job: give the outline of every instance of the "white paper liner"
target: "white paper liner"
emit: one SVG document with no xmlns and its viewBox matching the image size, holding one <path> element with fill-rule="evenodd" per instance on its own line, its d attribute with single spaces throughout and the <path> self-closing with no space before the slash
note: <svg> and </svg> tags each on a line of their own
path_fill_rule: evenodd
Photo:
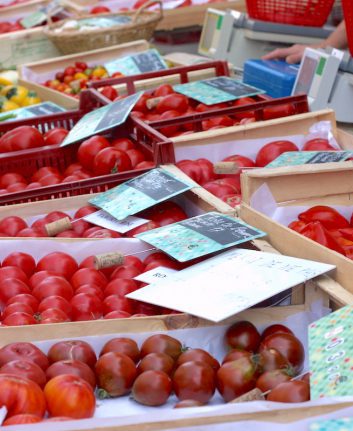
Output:
<svg viewBox="0 0 353 431">
<path fill-rule="evenodd" d="M 207 154 L 207 159 L 214 163 L 218 162 L 228 156 L 236 154 L 248 157 L 254 161 L 259 150 L 265 145 L 276 140 L 288 140 L 293 142 L 301 150 L 307 141 L 316 137 L 320 137 L 329 139 L 331 145 L 339 150 L 340 147 L 331 133 L 331 122 L 327 121 L 322 121 L 315 124 L 311 127 L 306 135 L 299 135 L 279 136 L 275 135 L 275 128 L 273 137 L 255 139 L 224 141 L 219 143 L 190 145 L 189 143 L 178 143 L 174 145 L 176 160 L 177 162 L 184 159 L 194 160 L 202 157 Z"/>
</svg>

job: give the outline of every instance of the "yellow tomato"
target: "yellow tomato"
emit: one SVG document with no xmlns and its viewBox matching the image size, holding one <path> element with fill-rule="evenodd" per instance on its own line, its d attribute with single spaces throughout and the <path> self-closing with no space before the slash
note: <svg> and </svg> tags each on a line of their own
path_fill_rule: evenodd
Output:
<svg viewBox="0 0 353 431">
<path fill-rule="evenodd" d="M 13 102 L 9 100 L 5 97 L 1 97 L 0 100 L 0 111 L 2 112 L 6 112 L 11 111 L 15 109 L 18 109 L 20 106 Z"/>
<path fill-rule="evenodd" d="M 85 73 L 79 72 L 75 74 L 74 77 L 75 80 L 83 79 L 87 79 L 87 75 L 83 74 Z"/>
<path fill-rule="evenodd" d="M 23 100 L 22 104 L 23 108 L 25 106 L 29 106 L 40 103 L 41 101 L 42 100 L 38 97 L 36 92 L 32 91 L 30 91 L 25 99 Z"/>
<path fill-rule="evenodd" d="M 106 76 L 107 76 L 107 74 L 106 70 L 102 67 L 98 67 L 94 69 L 91 75 L 91 76 L 100 78 Z"/>
<path fill-rule="evenodd" d="M 28 89 L 22 86 L 8 86 L 3 89 L 2 94 L 7 97 L 6 98 L 12 102 L 16 103 L 17 105 L 21 105 L 23 101 L 27 96 L 29 92 L 29 90 Z"/>
</svg>

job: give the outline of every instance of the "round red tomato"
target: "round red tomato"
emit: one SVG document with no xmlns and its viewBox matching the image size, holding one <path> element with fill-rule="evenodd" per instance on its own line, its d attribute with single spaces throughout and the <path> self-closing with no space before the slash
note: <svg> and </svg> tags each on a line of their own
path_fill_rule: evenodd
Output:
<svg viewBox="0 0 353 431">
<path fill-rule="evenodd" d="M 131 389 L 137 375 L 137 372 L 135 364 L 132 359 L 124 354 L 113 352 L 108 352 L 101 356 L 98 360 L 95 367 L 95 372 L 96 374 L 98 387 L 106 392 L 110 396 L 115 397 L 127 394 Z"/>
<path fill-rule="evenodd" d="M 69 322 L 71 320 L 66 313 L 62 310 L 58 308 L 48 308 L 38 315 L 38 319 L 40 324 L 57 323 Z"/>
<path fill-rule="evenodd" d="M 271 391 L 267 397 L 268 401 L 280 402 L 289 403 L 298 403 L 308 401 L 310 400 L 310 387 L 308 383 L 304 381 L 287 381 L 289 382 L 284 382 L 278 385 Z"/>
<path fill-rule="evenodd" d="M 31 277 L 29 281 L 29 284 L 32 289 L 35 287 L 48 277 L 52 276 L 56 276 L 57 275 L 53 272 L 45 270 L 41 271 L 39 271 L 34 273 Z"/>
<path fill-rule="evenodd" d="M 6 306 L 8 306 L 14 303 L 23 303 L 29 305 L 33 311 L 34 312 L 36 312 L 38 308 L 39 302 L 32 294 L 19 294 L 14 296 L 7 301 Z"/>
<path fill-rule="evenodd" d="M 77 376 L 88 382 L 93 389 L 95 389 L 96 383 L 96 379 L 95 375 L 93 371 L 86 363 L 76 360 L 64 360 L 62 361 L 58 361 L 50 365 L 46 372 L 46 377 L 48 381 L 58 375 L 66 374 L 73 375 Z"/>
<path fill-rule="evenodd" d="M 141 274 L 141 272 L 136 266 L 132 265 L 122 265 L 117 267 L 114 271 L 111 276 L 111 280 L 118 279 L 131 279 Z"/>
<path fill-rule="evenodd" d="M 143 163 L 141 162 L 145 161 L 145 156 L 140 150 L 136 149 L 130 149 L 126 151 L 126 154 L 129 156 L 133 170 L 139 163 Z"/>
<path fill-rule="evenodd" d="M 197 348 L 193 348 L 195 349 L 189 349 L 182 353 L 178 358 L 176 362 L 176 367 L 177 367 L 186 362 L 194 361 L 195 362 L 207 363 L 214 371 L 217 371 L 220 367 L 220 366 L 217 360 L 205 350 Z"/>
<path fill-rule="evenodd" d="M 30 290 L 26 284 L 22 281 L 16 278 L 7 278 L 0 281 L 0 310 L 5 305 L 10 298 L 16 295 L 21 294 L 31 294 Z M 11 267 L 6 267 L 9 268 Z"/>
<path fill-rule="evenodd" d="M 103 316 L 103 305 L 101 300 L 96 296 L 90 294 L 84 293 L 79 293 L 74 296 L 71 301 L 72 311 L 72 317 L 73 321 L 95 320 Z"/>
<path fill-rule="evenodd" d="M 4 280 L 6 279 L 13 278 L 21 281 L 25 283 L 26 285 L 28 282 L 28 278 L 22 269 L 18 267 L 12 266 L 6 266 L 8 267 L 4 267 L 0 268 L 0 280 Z"/>
<path fill-rule="evenodd" d="M 128 313 L 123 311 L 113 311 L 109 313 L 103 316 L 105 317 L 102 318 L 107 319 L 112 319 L 127 318 L 131 317 L 131 314 Z M 134 316 L 136 316 L 135 314 Z"/>
<path fill-rule="evenodd" d="M 66 299 L 66 300 L 70 301 L 74 294 L 73 289 L 69 282 L 63 277 L 57 276 L 50 276 L 42 281 L 32 290 L 32 294 L 40 301 L 48 297 L 53 296 L 59 296 Z"/>
<path fill-rule="evenodd" d="M 39 181 L 43 178 L 49 175 L 53 175 L 60 176 L 60 173 L 58 169 L 54 167 L 49 167 L 45 166 L 40 168 L 32 175 L 31 180 L 37 182 L 35 181 Z"/>
<path fill-rule="evenodd" d="M 134 305 L 133 301 L 127 298 L 114 295 L 109 295 L 111 296 L 106 297 L 103 302 L 103 315 L 105 315 L 113 311 L 124 311 L 130 314 L 134 314 Z"/>
<path fill-rule="evenodd" d="M 226 330 L 225 338 L 226 342 L 230 347 L 235 348 L 242 349 L 254 352 L 256 351 L 260 343 L 261 338 L 259 333 L 256 328 L 251 322 L 245 321 L 239 321 L 234 324 Z"/>
<path fill-rule="evenodd" d="M 58 361 L 67 360 L 77 360 L 86 363 L 89 367 L 93 368 L 95 365 L 97 360 L 96 355 L 94 351 L 90 345 L 86 342 L 81 340 L 70 340 L 66 341 L 62 341 L 58 342 L 51 346 L 48 352 L 48 359 L 51 364 Z"/>
<path fill-rule="evenodd" d="M 7 363 L 14 360 L 25 360 L 30 361 L 35 363 L 45 371 L 49 364 L 47 356 L 37 347 L 31 343 L 25 342 L 17 342 L 8 344 L 0 349 L 0 367 Z"/>
<path fill-rule="evenodd" d="M 257 388 L 261 390 L 262 393 L 264 393 L 275 388 L 275 387 L 284 382 L 290 381 L 291 377 L 283 370 L 275 370 L 271 371 L 267 371 L 262 374 L 261 375 L 257 380 L 256 385 Z"/>
<path fill-rule="evenodd" d="M 177 368 L 173 376 L 173 386 L 175 393 L 179 400 L 193 399 L 206 404 L 212 397 L 216 388 L 216 379 L 214 370 L 206 363 L 190 361 L 182 364 Z"/>
<path fill-rule="evenodd" d="M 132 389 L 132 396 L 138 403 L 149 406 L 159 406 L 165 404 L 169 397 L 172 391 L 172 382 L 169 376 L 162 371 L 150 370 L 142 373 L 138 376 L 134 382 Z"/>
<path fill-rule="evenodd" d="M 156 334 L 147 338 L 143 343 L 140 350 L 142 358 L 150 353 L 164 353 L 170 356 L 175 360 L 179 357 L 182 352 L 182 345 L 180 341 L 168 335 L 164 334 Z"/>
<path fill-rule="evenodd" d="M 156 166 L 156 164 L 154 162 L 150 161 L 142 161 L 135 166 L 135 170 L 144 169 L 144 170 L 149 169 L 155 168 Z"/>
<path fill-rule="evenodd" d="M 15 415 L 5 420 L 2 424 L 2 426 L 7 426 L 21 424 L 26 424 L 42 422 L 42 418 L 37 415 L 33 414 L 18 414 L 20 415 Z"/>
<path fill-rule="evenodd" d="M 164 353 L 150 353 L 143 358 L 138 365 L 137 369 L 138 373 L 142 373 L 149 370 L 162 371 L 168 375 L 171 376 L 175 368 L 175 361 L 168 355 Z"/>
<path fill-rule="evenodd" d="M 32 148 L 40 147 L 45 145 L 44 140 L 42 135 L 35 127 L 29 126 L 19 126 L 7 132 L 1 136 L 0 141 L 0 147 L 3 152 L 12 151 L 24 150 Z"/>
<path fill-rule="evenodd" d="M 26 222 L 21 218 L 16 216 L 8 216 L 10 217 L 6 217 L 0 221 L 0 231 L 10 237 L 15 237 L 22 230 L 28 227 Z"/>
<path fill-rule="evenodd" d="M 37 323 L 36 319 L 34 318 L 32 314 L 30 314 L 23 312 L 15 312 L 6 317 L 2 322 L 3 327 L 4 326 L 18 326 L 29 325 L 33 325 Z"/>
<path fill-rule="evenodd" d="M 159 86 L 154 90 L 153 95 L 155 97 L 161 97 L 166 96 L 170 94 L 174 94 L 175 92 L 172 86 L 168 84 L 163 84 Z"/>
<path fill-rule="evenodd" d="M 67 254 L 62 252 L 53 252 L 40 259 L 37 265 L 37 271 L 41 271 L 45 270 L 53 272 L 69 280 L 78 269 L 78 265 L 74 258 Z"/>
<path fill-rule="evenodd" d="M 160 227 L 159 223 L 158 223 L 154 221 L 149 221 L 149 222 L 135 228 L 126 233 L 129 237 L 133 237 L 138 234 Z"/>
<path fill-rule="evenodd" d="M 111 145 L 112 147 L 122 151 L 126 152 L 129 150 L 135 149 L 135 145 L 130 139 L 126 138 L 118 138 L 113 140 Z"/>
<path fill-rule="evenodd" d="M 98 209 L 90 205 L 86 205 L 88 206 L 84 206 L 78 209 L 74 215 L 74 219 L 78 219 L 90 214 L 94 213 L 94 212 L 98 211 Z"/>
<path fill-rule="evenodd" d="M 114 338 L 108 341 L 103 347 L 100 353 L 100 357 L 101 356 L 106 353 L 111 352 L 115 352 L 127 355 L 129 357 L 136 363 L 138 363 L 140 359 L 140 351 L 136 342 L 129 338 L 119 337 L 121 338 Z"/>
<path fill-rule="evenodd" d="M 10 315 L 16 312 L 21 312 L 33 315 L 34 311 L 33 310 L 29 305 L 24 303 L 19 302 L 17 303 L 13 303 L 9 305 L 6 305 L 2 313 L 1 318 L 2 319 L 4 319 Z"/>
<path fill-rule="evenodd" d="M 58 145 L 62 143 L 67 135 L 69 134 L 68 130 L 61 128 L 55 128 L 50 130 L 44 134 L 45 145 Z"/>
<path fill-rule="evenodd" d="M 46 385 L 44 389 L 44 393 L 48 411 L 51 416 L 64 416 L 76 419 L 90 418 L 94 415 L 96 402 L 94 392 L 91 386 L 83 379 L 74 375 L 62 374 L 64 375 L 58 375 L 50 380 Z"/>
<path fill-rule="evenodd" d="M 26 253 L 18 252 L 14 252 L 5 257 L 5 258 L 2 263 L 3 268 L 4 267 L 9 266 L 13 266 L 21 268 L 25 274 L 29 277 L 34 273 L 36 266 L 36 265 L 35 261 L 33 257 Z"/>
<path fill-rule="evenodd" d="M 273 349 L 277 350 L 280 354 L 284 356 L 289 363 L 293 366 L 296 371 L 300 371 L 303 365 L 305 353 L 304 348 L 300 340 L 291 334 L 287 333 L 276 333 L 271 335 L 270 335 L 263 340 L 260 345 L 259 351 L 261 354 L 264 350 Z"/>
<path fill-rule="evenodd" d="M 84 169 L 91 170 L 93 169 L 93 164 L 95 156 L 99 153 L 102 149 L 110 147 L 110 144 L 108 140 L 102 136 L 97 135 L 90 138 L 86 140 L 81 143 L 77 152 L 77 157 L 79 162 Z"/>
<path fill-rule="evenodd" d="M 184 112 L 188 109 L 189 105 L 189 102 L 187 97 L 181 94 L 180 94 L 175 93 L 164 96 L 158 103 L 156 107 L 157 112 L 160 114 L 170 110 L 177 111 L 179 114 Z"/>
<path fill-rule="evenodd" d="M 4 364 L 0 369 L 0 374 L 11 374 L 19 376 L 24 377 L 38 384 L 42 389 L 45 385 L 47 380 L 43 369 L 39 367 L 36 363 L 31 361 L 21 359 L 17 359 Z"/>
<path fill-rule="evenodd" d="M 0 374 L 0 405 L 7 407 L 7 418 L 15 415 L 24 414 L 33 414 L 42 418 L 46 410 L 46 404 L 43 392 L 39 386 L 34 382 L 24 377 L 8 374 Z"/>
<path fill-rule="evenodd" d="M 337 151 L 337 148 L 334 147 L 330 145 L 328 139 L 316 138 L 310 140 L 306 142 L 302 150 L 305 151 Z"/>
<path fill-rule="evenodd" d="M 93 284 L 99 286 L 103 288 L 107 285 L 108 281 L 104 274 L 98 270 L 91 268 L 81 268 L 73 275 L 70 281 L 74 289 L 76 289 L 81 286 L 87 284 Z"/>
<path fill-rule="evenodd" d="M 275 333 L 288 333 L 294 335 L 292 331 L 287 327 L 283 325 L 279 324 L 275 324 L 268 326 L 263 332 L 261 335 L 261 339 L 265 339 L 266 337 Z"/>
<path fill-rule="evenodd" d="M 96 176 L 112 174 L 113 173 L 119 173 L 125 171 L 131 170 L 132 168 L 131 162 L 129 157 L 126 153 L 115 148 L 105 148 L 98 152 L 94 159 L 93 164 L 93 172 Z"/>
<path fill-rule="evenodd" d="M 161 226 L 164 226 L 176 222 L 181 221 L 187 218 L 187 215 L 181 207 L 175 203 L 170 201 L 166 201 L 157 205 L 151 209 L 143 213 L 147 219 L 151 219 L 153 221 L 157 223 Z"/>
<path fill-rule="evenodd" d="M 222 365 L 226 363 L 226 362 L 235 361 L 240 358 L 245 357 L 250 358 L 252 357 L 252 353 L 248 351 L 241 349 L 232 349 L 232 350 L 228 352 L 224 358 L 223 357 Z"/>
<path fill-rule="evenodd" d="M 286 369 L 290 368 L 290 364 L 286 357 L 284 356 L 278 351 L 275 349 L 271 348 L 269 349 L 265 349 L 259 353 L 258 359 L 258 363 L 260 367 L 263 372 L 269 371 L 273 371 L 279 369 Z"/>
<path fill-rule="evenodd" d="M 121 297 L 123 297 L 127 294 L 132 292 L 138 289 L 139 288 L 137 282 L 133 280 L 129 279 L 123 279 L 117 278 L 108 283 L 103 292 L 105 297 L 107 297 L 111 295 L 117 295 Z"/>
<path fill-rule="evenodd" d="M 284 140 L 274 141 L 267 144 L 261 148 L 257 155 L 256 160 L 256 166 L 263 167 L 267 165 L 274 160 L 283 153 L 286 152 L 299 151 L 298 147 L 292 142 Z"/>
</svg>

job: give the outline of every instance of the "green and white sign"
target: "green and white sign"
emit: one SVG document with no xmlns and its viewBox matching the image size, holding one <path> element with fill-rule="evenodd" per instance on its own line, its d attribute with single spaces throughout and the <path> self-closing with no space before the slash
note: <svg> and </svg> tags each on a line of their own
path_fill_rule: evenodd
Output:
<svg viewBox="0 0 353 431">
<path fill-rule="evenodd" d="M 162 70 L 167 69 L 167 65 L 156 49 L 151 49 L 146 51 L 132 55 L 116 59 L 109 62 L 104 65 L 110 76 L 111 75 L 116 72 L 120 72 L 124 75 L 131 75 L 154 71 Z"/>
<path fill-rule="evenodd" d="M 353 157 L 353 151 L 295 151 L 283 153 L 278 157 L 266 166 L 266 167 L 270 168 L 288 166 L 293 166 L 305 164 L 316 164 L 334 162 L 341 162 Z"/>
</svg>

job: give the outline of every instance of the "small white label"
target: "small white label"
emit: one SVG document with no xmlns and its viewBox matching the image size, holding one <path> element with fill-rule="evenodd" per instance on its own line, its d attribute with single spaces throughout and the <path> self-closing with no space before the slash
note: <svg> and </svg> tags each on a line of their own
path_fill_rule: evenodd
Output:
<svg viewBox="0 0 353 431">
<path fill-rule="evenodd" d="M 141 274 L 134 278 L 135 280 L 143 282 L 149 284 L 153 283 L 157 283 L 159 281 L 165 281 L 169 279 L 171 275 L 179 271 L 173 269 L 161 266 Z"/>
<path fill-rule="evenodd" d="M 107 229 L 113 230 L 120 233 L 125 233 L 135 228 L 144 224 L 148 223 L 149 220 L 133 216 L 129 216 L 123 220 L 119 221 L 108 213 L 102 210 L 93 213 L 88 215 L 83 218 L 86 221 L 97 225 Z"/>
</svg>

